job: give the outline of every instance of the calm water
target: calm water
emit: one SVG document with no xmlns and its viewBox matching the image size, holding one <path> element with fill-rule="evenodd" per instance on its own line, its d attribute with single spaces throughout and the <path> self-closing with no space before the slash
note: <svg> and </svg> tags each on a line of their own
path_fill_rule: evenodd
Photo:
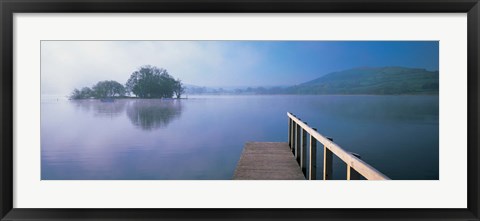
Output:
<svg viewBox="0 0 480 221">
<path fill-rule="evenodd" d="M 252 141 L 286 142 L 288 126 L 287 110 L 293 113 L 325 135 L 333 138 L 335 142 L 347 150 L 361 155 L 362 159 L 393 179 L 438 179 L 439 157 L 439 115 L 438 96 L 313 96 L 275 95 L 271 96 L 202 96 L 180 100 L 144 100 L 138 99 L 118 100 L 112 103 L 105 103 L 94 100 L 73 101 L 52 99 L 42 99 L 41 112 L 41 175 L 43 180 L 59 180 L 126 179 L 130 180 L 157 179 L 185 179 L 189 180 L 206 179 L 231 179 L 245 142 Z M 345 179 L 346 166 L 337 157 L 334 161 L 334 179 Z M 323 148 L 318 149 L 318 177 L 322 177 Z"/>
</svg>

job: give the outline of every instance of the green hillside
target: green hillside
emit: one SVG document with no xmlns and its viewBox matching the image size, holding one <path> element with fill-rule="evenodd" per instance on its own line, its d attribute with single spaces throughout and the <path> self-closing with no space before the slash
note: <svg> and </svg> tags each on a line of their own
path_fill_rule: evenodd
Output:
<svg viewBox="0 0 480 221">
<path fill-rule="evenodd" d="M 439 76 L 438 71 L 428 71 L 424 69 L 397 67 L 389 67 L 369 68 L 357 68 L 328 74 L 321 77 L 305 83 L 287 88 L 286 92 L 290 94 L 438 94 L 439 82 Z"/>
</svg>

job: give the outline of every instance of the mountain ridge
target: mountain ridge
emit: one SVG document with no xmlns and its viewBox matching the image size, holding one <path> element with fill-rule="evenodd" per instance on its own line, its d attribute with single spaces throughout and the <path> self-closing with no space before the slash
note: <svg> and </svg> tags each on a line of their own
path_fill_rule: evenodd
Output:
<svg viewBox="0 0 480 221">
<path fill-rule="evenodd" d="M 358 95 L 362 94 L 367 95 L 391 95 L 414 94 L 439 94 L 439 71 L 430 71 L 424 68 L 414 68 L 398 66 L 370 67 L 367 66 L 332 72 L 306 82 L 291 86 L 227 88 L 217 87 L 218 88 L 197 86 L 195 85 L 185 84 L 188 93 L 191 94 L 307 94 Z"/>
<path fill-rule="evenodd" d="M 384 67 L 361 67 L 340 71 L 330 73 L 309 81 L 287 88 L 285 93 L 292 94 L 438 94 L 439 84 L 439 78 L 438 71 L 429 71 L 423 68 L 410 68 L 398 66 L 388 66 Z"/>
</svg>

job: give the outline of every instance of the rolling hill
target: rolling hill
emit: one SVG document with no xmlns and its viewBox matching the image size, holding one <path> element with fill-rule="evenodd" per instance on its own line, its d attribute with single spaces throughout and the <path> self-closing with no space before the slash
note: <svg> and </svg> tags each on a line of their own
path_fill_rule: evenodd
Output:
<svg viewBox="0 0 480 221">
<path fill-rule="evenodd" d="M 285 89 L 285 93 L 290 94 L 438 94 L 439 88 L 439 71 L 429 71 L 425 69 L 398 67 L 362 67 L 338 72 L 334 72 L 304 83 L 290 87 Z"/>
</svg>

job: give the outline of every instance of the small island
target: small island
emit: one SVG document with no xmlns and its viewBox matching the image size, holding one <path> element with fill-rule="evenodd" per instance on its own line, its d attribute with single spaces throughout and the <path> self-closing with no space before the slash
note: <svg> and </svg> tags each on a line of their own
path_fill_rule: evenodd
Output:
<svg viewBox="0 0 480 221">
<path fill-rule="evenodd" d="M 149 65 L 144 65 L 138 70 L 133 72 L 125 85 L 125 86 L 116 81 L 110 80 L 100 81 L 90 88 L 85 86 L 81 89 L 74 89 L 69 98 L 73 100 L 86 99 L 93 99 L 110 100 L 116 98 L 132 98 L 132 96 L 140 98 L 175 98 L 180 99 L 182 94 L 186 91 L 180 79 L 175 79 L 170 75 L 166 69 L 156 67 Z"/>
</svg>

